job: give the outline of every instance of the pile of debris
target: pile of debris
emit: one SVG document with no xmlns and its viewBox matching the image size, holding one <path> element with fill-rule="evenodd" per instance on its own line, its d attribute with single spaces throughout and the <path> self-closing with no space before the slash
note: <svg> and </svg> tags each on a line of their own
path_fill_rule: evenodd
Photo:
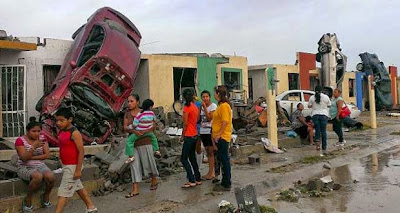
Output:
<svg viewBox="0 0 400 213">
<path fill-rule="evenodd" d="M 129 164 L 125 164 L 127 157 L 125 154 L 125 142 L 128 135 L 118 135 L 112 137 L 110 148 L 93 156 L 92 161 L 100 167 L 100 176 L 104 178 L 104 185 L 97 190 L 93 192 L 93 196 L 99 196 L 106 195 L 114 191 L 123 191 L 127 187 L 126 184 L 131 182 L 131 173 L 129 168 Z M 166 135 L 163 131 L 160 131 L 158 138 L 161 156 L 160 158 L 156 158 L 157 166 L 161 178 L 181 171 L 180 156 L 181 145 L 179 141 L 179 137 Z"/>
<path fill-rule="evenodd" d="M 329 175 L 322 178 L 310 180 L 307 184 L 304 184 L 300 181 L 294 183 L 294 188 L 290 188 L 286 190 L 284 190 L 278 193 L 278 200 L 281 200 L 291 202 L 296 202 L 300 199 L 298 198 L 307 197 L 324 197 L 334 190 L 338 190 L 342 188 L 341 184 L 334 183 L 330 175 Z"/>
</svg>

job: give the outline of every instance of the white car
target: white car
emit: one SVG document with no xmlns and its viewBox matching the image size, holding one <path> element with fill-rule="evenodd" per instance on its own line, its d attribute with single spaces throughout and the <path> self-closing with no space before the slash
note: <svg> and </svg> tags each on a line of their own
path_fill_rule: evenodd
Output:
<svg viewBox="0 0 400 213">
<path fill-rule="evenodd" d="M 304 90 L 290 90 L 282 93 L 276 96 L 276 100 L 279 101 L 280 105 L 283 109 L 285 112 L 286 116 L 289 116 L 289 120 L 291 115 L 297 108 L 297 103 L 302 103 L 304 107 L 303 114 L 305 116 L 311 116 L 311 110 L 308 106 L 308 101 L 313 94 L 314 96 L 315 92 L 314 91 Z M 346 104 L 349 108 L 351 112 L 350 117 L 354 119 L 358 117 L 361 113 L 361 112 L 354 104 L 346 103 Z"/>
</svg>

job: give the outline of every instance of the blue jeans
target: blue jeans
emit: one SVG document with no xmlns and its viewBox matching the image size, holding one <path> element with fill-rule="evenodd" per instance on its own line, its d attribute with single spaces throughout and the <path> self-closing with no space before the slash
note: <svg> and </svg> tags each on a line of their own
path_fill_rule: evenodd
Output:
<svg viewBox="0 0 400 213">
<path fill-rule="evenodd" d="M 343 134 L 342 129 L 342 123 L 343 123 L 341 119 L 338 121 L 335 117 L 332 121 L 333 127 L 333 129 L 338 136 L 339 138 L 339 142 L 344 142 Z"/>
<path fill-rule="evenodd" d="M 317 114 L 312 117 L 313 122 L 315 126 L 315 142 L 319 142 L 321 137 L 322 137 L 322 150 L 326 150 L 327 146 L 327 137 L 326 128 L 328 120 L 328 117 L 324 115 Z"/>
<path fill-rule="evenodd" d="M 229 143 L 223 139 L 219 139 L 218 143 L 216 143 L 217 149 L 217 158 L 220 163 L 222 167 L 222 177 L 221 186 L 226 187 L 230 187 L 231 185 L 231 169 L 229 153 Z"/>
<path fill-rule="evenodd" d="M 194 181 L 201 181 L 201 179 L 199 169 L 196 158 L 196 152 L 195 154 L 196 149 L 197 137 L 184 137 L 184 141 L 182 149 L 181 160 L 182 164 L 186 171 L 189 182 L 194 183 L 196 182 Z M 194 170 L 194 175 L 193 173 Z"/>
</svg>

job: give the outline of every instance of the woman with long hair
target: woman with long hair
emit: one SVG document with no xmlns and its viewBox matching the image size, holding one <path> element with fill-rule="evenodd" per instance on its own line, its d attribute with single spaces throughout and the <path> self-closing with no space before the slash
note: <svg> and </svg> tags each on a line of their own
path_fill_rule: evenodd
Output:
<svg viewBox="0 0 400 213">
<path fill-rule="evenodd" d="M 194 97 L 194 92 L 190 89 L 185 89 L 183 92 L 183 96 L 185 100 L 185 104 L 183 110 L 183 131 L 181 141 L 183 140 L 183 144 L 181 157 L 181 161 L 186 172 L 187 176 L 188 182 L 183 185 L 182 184 L 182 188 L 189 188 L 198 185 L 202 184 L 200 175 L 199 168 L 196 158 L 196 144 L 198 139 L 197 136 L 197 123 L 199 111 L 198 107 L 193 103 Z"/>
<path fill-rule="evenodd" d="M 156 162 L 154 158 L 153 149 L 150 137 L 145 137 L 137 140 L 134 145 L 134 150 L 135 150 L 133 155 L 135 160 L 130 164 L 132 184 L 132 191 L 124 197 L 129 198 L 139 195 L 139 184 L 143 179 L 143 174 L 146 178 L 149 174 L 151 178 L 151 183 L 150 190 L 156 190 L 158 185 L 157 178 L 159 174 L 157 169 Z M 127 100 L 128 104 L 128 108 L 124 116 L 124 124 L 123 122 L 124 131 L 130 134 L 135 134 L 141 136 L 149 132 L 153 132 L 155 128 L 155 124 L 151 129 L 147 131 L 138 131 L 129 127 L 133 122 L 135 117 L 140 113 L 141 109 L 139 108 L 140 100 L 139 95 L 135 94 L 131 94 Z"/>
<path fill-rule="evenodd" d="M 320 86 L 316 86 L 315 89 L 315 95 L 311 96 L 308 103 L 308 107 L 313 109 L 312 110 L 312 119 L 315 126 L 315 137 L 314 141 L 317 147 L 317 150 L 321 150 L 320 143 L 322 137 L 322 151 L 321 155 L 323 156 L 327 153 L 326 148 L 327 150 L 327 137 L 326 128 L 328 120 L 329 115 L 329 111 L 328 107 L 330 107 L 331 103 L 330 98 L 326 95 L 322 93 L 322 87 Z"/>
<path fill-rule="evenodd" d="M 205 90 L 201 93 L 202 102 L 201 105 L 200 120 L 201 124 L 200 129 L 200 136 L 207 153 L 208 162 L 209 166 L 209 170 L 208 172 L 203 178 L 207 180 L 210 180 L 215 178 L 215 173 L 214 162 L 215 164 L 214 155 L 214 151 L 215 151 L 213 146 L 211 134 L 211 127 L 213 116 L 214 111 L 216 110 L 217 106 L 216 104 L 211 102 L 211 94 L 209 91 Z"/>
<path fill-rule="evenodd" d="M 214 148 L 217 149 L 217 157 L 222 167 L 222 179 L 221 184 L 215 185 L 214 190 L 217 191 L 230 191 L 231 187 L 231 170 L 229 152 L 229 143 L 231 142 L 232 126 L 232 111 L 230 105 L 226 86 L 221 85 L 214 88 L 214 97 L 218 102 L 218 106 L 213 115 L 212 130 L 212 136 Z"/>
</svg>

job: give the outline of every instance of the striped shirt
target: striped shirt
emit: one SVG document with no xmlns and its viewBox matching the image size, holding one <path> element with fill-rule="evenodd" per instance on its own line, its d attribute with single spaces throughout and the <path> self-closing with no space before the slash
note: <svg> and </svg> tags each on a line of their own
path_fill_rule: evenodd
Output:
<svg viewBox="0 0 400 213">
<path fill-rule="evenodd" d="M 19 158 L 17 162 L 18 166 L 32 167 L 36 167 L 41 166 L 44 164 L 42 160 L 29 160 L 25 162 L 24 162 Z M 27 140 L 25 136 L 20 136 L 22 137 L 17 138 L 15 144 L 15 146 L 24 146 L 26 151 L 28 152 L 33 147 Z M 40 148 L 36 148 L 32 156 L 38 156 L 44 154 L 43 147 L 38 147 Z"/>
<path fill-rule="evenodd" d="M 153 127 L 153 123 L 155 120 L 155 115 L 153 111 L 143 111 L 145 112 L 138 113 L 135 117 L 133 123 L 133 127 L 138 131 L 146 131 L 152 128 Z"/>
</svg>

